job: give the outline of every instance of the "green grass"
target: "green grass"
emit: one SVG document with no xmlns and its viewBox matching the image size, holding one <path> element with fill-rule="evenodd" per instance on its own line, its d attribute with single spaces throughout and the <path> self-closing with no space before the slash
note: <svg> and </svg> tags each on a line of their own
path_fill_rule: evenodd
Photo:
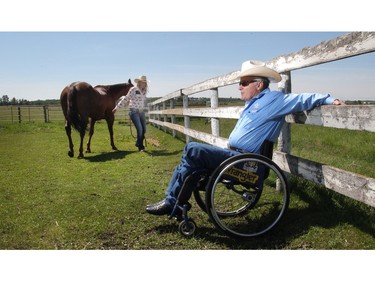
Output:
<svg viewBox="0 0 375 281">
<path fill-rule="evenodd" d="M 360 131 L 352 131 L 348 130 L 305 125 L 292 125 L 292 149 L 291 153 L 300 157 L 326 164 L 345 170 L 364 175 L 370 177 L 375 178 L 375 171 L 374 167 L 375 159 L 375 134 L 370 132 Z"/>
<path fill-rule="evenodd" d="M 247 241 L 236 241 L 221 235 L 194 202 L 190 214 L 197 223 L 198 228 L 194 237 L 189 239 L 180 236 L 176 221 L 149 215 L 145 212 L 145 205 L 162 199 L 174 167 L 178 164 L 184 144 L 179 138 L 175 139 L 154 127 L 148 126 L 146 153 L 138 153 L 128 127 L 115 123 L 115 143 L 120 151 L 111 151 L 109 139 L 106 123 L 97 124 L 91 147 L 92 153 L 86 154 L 84 159 L 68 158 L 68 145 L 63 123 L 36 124 L 36 123 L 0 124 L 0 159 L 1 167 L 0 190 L 0 249 L 375 249 L 375 215 L 375 209 L 335 193 L 322 187 L 294 178 L 292 182 L 294 186 L 289 211 L 277 230 L 263 237 Z M 324 157 L 322 162 L 335 163 L 345 169 L 374 177 L 374 149 L 373 134 L 352 132 L 322 131 L 318 128 L 300 126 L 293 129 L 293 153 L 309 159 Z M 78 151 L 78 134 L 73 132 L 75 150 Z"/>
</svg>

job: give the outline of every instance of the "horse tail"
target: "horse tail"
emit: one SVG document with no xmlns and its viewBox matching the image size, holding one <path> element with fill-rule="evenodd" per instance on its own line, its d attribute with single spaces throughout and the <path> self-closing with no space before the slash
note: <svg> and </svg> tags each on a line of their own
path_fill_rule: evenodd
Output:
<svg viewBox="0 0 375 281">
<path fill-rule="evenodd" d="M 86 126 L 86 122 L 82 121 L 81 116 L 78 111 L 77 104 L 77 89 L 72 85 L 69 90 L 68 92 L 67 103 L 68 104 L 67 109 L 67 115 L 71 123 L 76 130 L 81 134 L 85 133 Z"/>
</svg>

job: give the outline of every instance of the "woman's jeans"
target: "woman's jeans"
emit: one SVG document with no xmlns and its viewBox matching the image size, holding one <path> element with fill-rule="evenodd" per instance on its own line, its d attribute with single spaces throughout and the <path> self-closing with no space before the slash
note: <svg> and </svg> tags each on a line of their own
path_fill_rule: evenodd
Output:
<svg viewBox="0 0 375 281">
<path fill-rule="evenodd" d="M 129 114 L 130 118 L 136 129 L 137 133 L 137 137 L 135 145 L 139 150 L 143 150 L 145 148 L 143 144 L 144 136 L 145 138 L 146 128 L 146 120 L 145 113 L 142 111 L 137 110 L 139 109 L 130 109 Z"/>
<path fill-rule="evenodd" d="M 185 180 L 185 179 L 195 171 L 204 169 L 211 173 L 220 165 L 220 163 L 232 156 L 239 154 L 239 152 L 228 149 L 219 148 L 211 145 L 193 142 L 186 145 L 182 155 L 181 161 L 174 171 L 172 178 L 166 191 L 166 204 L 172 207 L 174 206 L 177 198 Z M 184 188 L 184 198 L 189 199 L 195 188 L 195 186 L 188 188 Z"/>
</svg>

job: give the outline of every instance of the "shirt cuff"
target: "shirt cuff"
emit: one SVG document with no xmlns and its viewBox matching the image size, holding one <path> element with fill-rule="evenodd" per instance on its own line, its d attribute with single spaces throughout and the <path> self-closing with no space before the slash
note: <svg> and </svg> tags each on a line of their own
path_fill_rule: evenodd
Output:
<svg viewBox="0 0 375 281">
<path fill-rule="evenodd" d="M 323 104 L 326 105 L 332 105 L 335 99 L 336 98 L 329 97 L 327 98 L 326 98 Z"/>
</svg>

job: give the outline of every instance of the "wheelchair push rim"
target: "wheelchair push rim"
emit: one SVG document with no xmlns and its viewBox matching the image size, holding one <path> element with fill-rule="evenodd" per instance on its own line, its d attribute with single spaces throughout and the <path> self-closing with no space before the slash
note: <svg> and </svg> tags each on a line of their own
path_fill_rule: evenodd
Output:
<svg viewBox="0 0 375 281">
<path fill-rule="evenodd" d="M 288 207 L 290 198 L 289 190 L 285 176 L 281 169 L 271 160 L 261 155 L 253 154 L 241 154 L 232 157 L 222 163 L 214 172 L 207 186 L 205 202 L 207 207 L 207 211 L 215 226 L 226 235 L 236 238 L 250 238 L 262 235 L 273 229 L 280 221 Z M 239 178 L 228 183 L 228 175 Z M 255 170 L 263 171 L 258 178 Z M 251 167 L 244 170 L 240 170 L 236 167 L 246 167 Z M 267 174 L 266 178 L 262 178 L 263 174 Z M 242 179 L 247 178 L 248 182 Z"/>
</svg>

